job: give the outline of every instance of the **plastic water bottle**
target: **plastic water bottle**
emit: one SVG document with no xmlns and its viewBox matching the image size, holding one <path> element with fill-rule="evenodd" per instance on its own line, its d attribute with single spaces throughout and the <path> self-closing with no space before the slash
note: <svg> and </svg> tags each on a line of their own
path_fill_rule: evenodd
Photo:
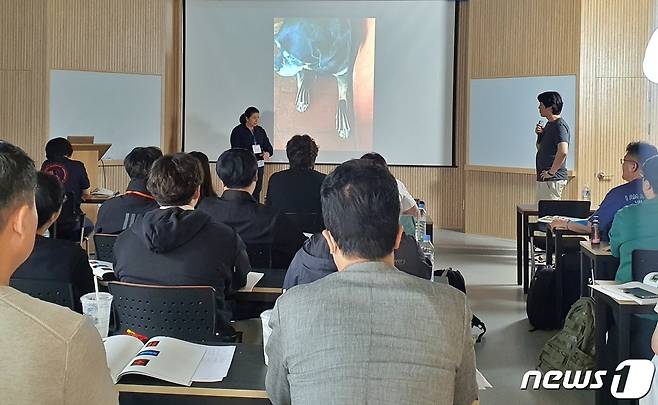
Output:
<svg viewBox="0 0 658 405">
<path fill-rule="evenodd" d="M 432 266 L 432 271 L 434 268 L 434 247 L 432 243 L 429 235 L 424 235 L 421 244 L 420 242 L 420 247 L 424 257 L 430 262 Z"/>
<path fill-rule="evenodd" d="M 419 212 L 418 217 L 416 223 L 416 234 L 415 236 L 417 241 L 419 242 L 423 241 L 426 233 L 426 217 L 425 206 L 422 202 L 418 204 Z"/>
<path fill-rule="evenodd" d="M 600 231 L 599 222 L 598 216 L 594 216 L 592 221 L 591 238 L 590 240 L 592 245 L 599 245 L 601 241 L 600 235 Z"/>
<path fill-rule="evenodd" d="M 582 200 L 587 201 L 591 201 L 591 189 L 589 185 L 585 185 L 583 188 L 582 195 Z"/>
</svg>

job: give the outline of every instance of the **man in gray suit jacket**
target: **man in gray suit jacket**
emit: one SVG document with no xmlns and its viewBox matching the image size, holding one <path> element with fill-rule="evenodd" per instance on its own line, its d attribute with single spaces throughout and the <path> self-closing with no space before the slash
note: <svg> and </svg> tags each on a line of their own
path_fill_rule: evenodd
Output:
<svg viewBox="0 0 658 405">
<path fill-rule="evenodd" d="M 474 350 L 470 329 L 471 316 L 464 294 L 447 285 L 434 283 L 403 273 L 395 268 L 393 250 L 398 247 L 402 233 L 398 220 L 400 207 L 395 179 L 386 169 L 366 160 L 352 160 L 341 165 L 325 179 L 321 191 L 323 215 L 327 229 L 323 232 L 339 271 L 310 284 L 293 287 L 278 299 L 271 316 L 270 325 L 273 330 L 266 348 L 269 359 L 266 387 L 269 397 L 274 404 L 316 405 L 395 404 L 470 405 L 477 397 Z"/>
</svg>

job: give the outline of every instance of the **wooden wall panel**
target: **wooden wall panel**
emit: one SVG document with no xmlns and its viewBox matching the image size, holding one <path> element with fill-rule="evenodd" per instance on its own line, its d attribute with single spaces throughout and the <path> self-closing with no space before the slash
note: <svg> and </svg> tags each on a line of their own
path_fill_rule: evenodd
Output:
<svg viewBox="0 0 658 405">
<path fill-rule="evenodd" d="M 45 6 L 45 0 L 0 0 L 0 47 L 0 70 L 30 70 L 40 63 L 43 58 L 39 41 L 42 41 Z"/>
</svg>

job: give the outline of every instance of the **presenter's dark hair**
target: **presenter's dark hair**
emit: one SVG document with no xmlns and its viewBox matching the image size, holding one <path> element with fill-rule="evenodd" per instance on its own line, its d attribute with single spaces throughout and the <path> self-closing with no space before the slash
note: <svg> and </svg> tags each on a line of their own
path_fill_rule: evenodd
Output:
<svg viewBox="0 0 658 405">
<path fill-rule="evenodd" d="M 381 258 L 393 252 L 399 225 L 400 207 L 396 180 L 386 167 L 367 159 L 355 159 L 343 163 L 324 179 L 321 189 L 321 197 L 323 217 L 327 228 L 344 254 L 351 257 L 373 260 Z"/>
<path fill-rule="evenodd" d="M 286 151 L 291 168 L 303 168 L 305 169 L 313 167 L 318 154 L 319 149 L 313 138 L 306 134 L 302 135 L 295 135 L 287 142 Z"/>
<path fill-rule="evenodd" d="M 222 181 L 225 187 L 232 188 L 245 188 L 251 185 L 257 178 L 257 174 L 258 168 L 257 161 L 252 151 L 240 148 L 232 148 L 222 153 L 217 160 L 216 169 L 217 175 Z"/>
<path fill-rule="evenodd" d="M 550 107 L 553 114 L 560 114 L 563 107 L 563 101 L 559 93 L 554 91 L 550 91 L 541 93 L 537 96 L 537 100 L 542 103 L 546 108 Z"/>
<path fill-rule="evenodd" d="M 56 160 L 72 156 L 73 150 L 71 143 L 67 139 L 60 137 L 49 140 L 47 143 L 45 148 L 46 154 L 46 158 L 50 160 Z"/>
<path fill-rule="evenodd" d="M 126 171 L 131 179 L 132 180 L 144 180 L 148 177 L 151 167 L 155 161 L 163 155 L 160 149 L 156 147 L 136 147 L 126 156 L 123 163 Z"/>
<path fill-rule="evenodd" d="M 11 211 L 24 204 L 32 205 L 34 202 L 34 196 L 36 184 L 36 171 L 34 163 L 30 157 L 21 149 L 13 145 L 0 140 L 0 230 L 4 229 Z"/>
<path fill-rule="evenodd" d="M 361 158 L 362 159 L 370 160 L 382 166 L 387 167 L 387 163 L 383 157 L 383 156 L 378 153 L 374 152 L 370 152 L 363 155 Z"/>
<path fill-rule="evenodd" d="M 64 199 L 64 189 L 58 178 L 50 174 L 41 171 L 37 173 L 37 181 L 35 197 L 36 206 L 38 217 L 38 223 L 37 228 L 40 228 L 46 224 L 52 217 L 55 213 L 59 211 L 62 206 Z"/>
<path fill-rule="evenodd" d="M 649 158 L 657 154 L 658 154 L 658 149 L 653 145 L 645 142 L 639 141 L 628 143 L 626 148 L 626 152 L 637 160 L 639 167 Z"/>
<path fill-rule="evenodd" d="M 241 124 L 245 124 L 248 118 L 252 116 L 253 114 L 258 113 L 259 113 L 259 110 L 255 107 L 250 105 L 240 117 L 239 120 Z"/>
<path fill-rule="evenodd" d="M 166 155 L 156 160 L 153 165 L 147 181 L 147 189 L 161 206 L 177 206 L 189 204 L 202 181 L 202 174 L 200 166 L 196 158 L 186 153 L 178 153 L 171 155 Z"/>
<path fill-rule="evenodd" d="M 658 155 L 653 155 L 647 159 L 644 163 L 642 167 L 642 172 L 644 179 L 648 181 L 655 194 L 658 193 Z"/>
<path fill-rule="evenodd" d="M 217 197 L 217 193 L 215 191 L 213 187 L 209 161 L 207 155 L 198 151 L 194 151 L 189 154 L 194 156 L 200 163 L 203 175 L 203 179 L 200 192 L 201 198 L 210 197 Z"/>
</svg>

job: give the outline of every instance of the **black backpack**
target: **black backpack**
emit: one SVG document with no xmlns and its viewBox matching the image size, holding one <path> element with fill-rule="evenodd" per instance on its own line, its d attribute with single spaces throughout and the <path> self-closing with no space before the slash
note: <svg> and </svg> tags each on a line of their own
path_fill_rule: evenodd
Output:
<svg viewBox="0 0 658 405">
<path fill-rule="evenodd" d="M 556 279 L 555 272 L 552 266 L 540 266 L 537 269 L 531 281 L 527 297 L 526 310 L 528 319 L 533 327 L 533 331 L 538 329 L 543 330 L 555 330 L 560 328 L 562 320 L 561 307 L 558 307 L 556 289 Z"/>
<path fill-rule="evenodd" d="M 446 282 L 451 286 L 461 291 L 466 295 L 465 281 L 462 274 L 457 270 L 453 270 L 451 267 L 446 269 L 436 270 L 434 272 L 434 281 L 439 282 Z M 486 332 L 486 327 L 483 321 L 473 314 L 471 322 L 471 326 L 479 329 L 480 331 L 477 336 L 476 342 L 480 342 L 482 337 Z"/>
</svg>

